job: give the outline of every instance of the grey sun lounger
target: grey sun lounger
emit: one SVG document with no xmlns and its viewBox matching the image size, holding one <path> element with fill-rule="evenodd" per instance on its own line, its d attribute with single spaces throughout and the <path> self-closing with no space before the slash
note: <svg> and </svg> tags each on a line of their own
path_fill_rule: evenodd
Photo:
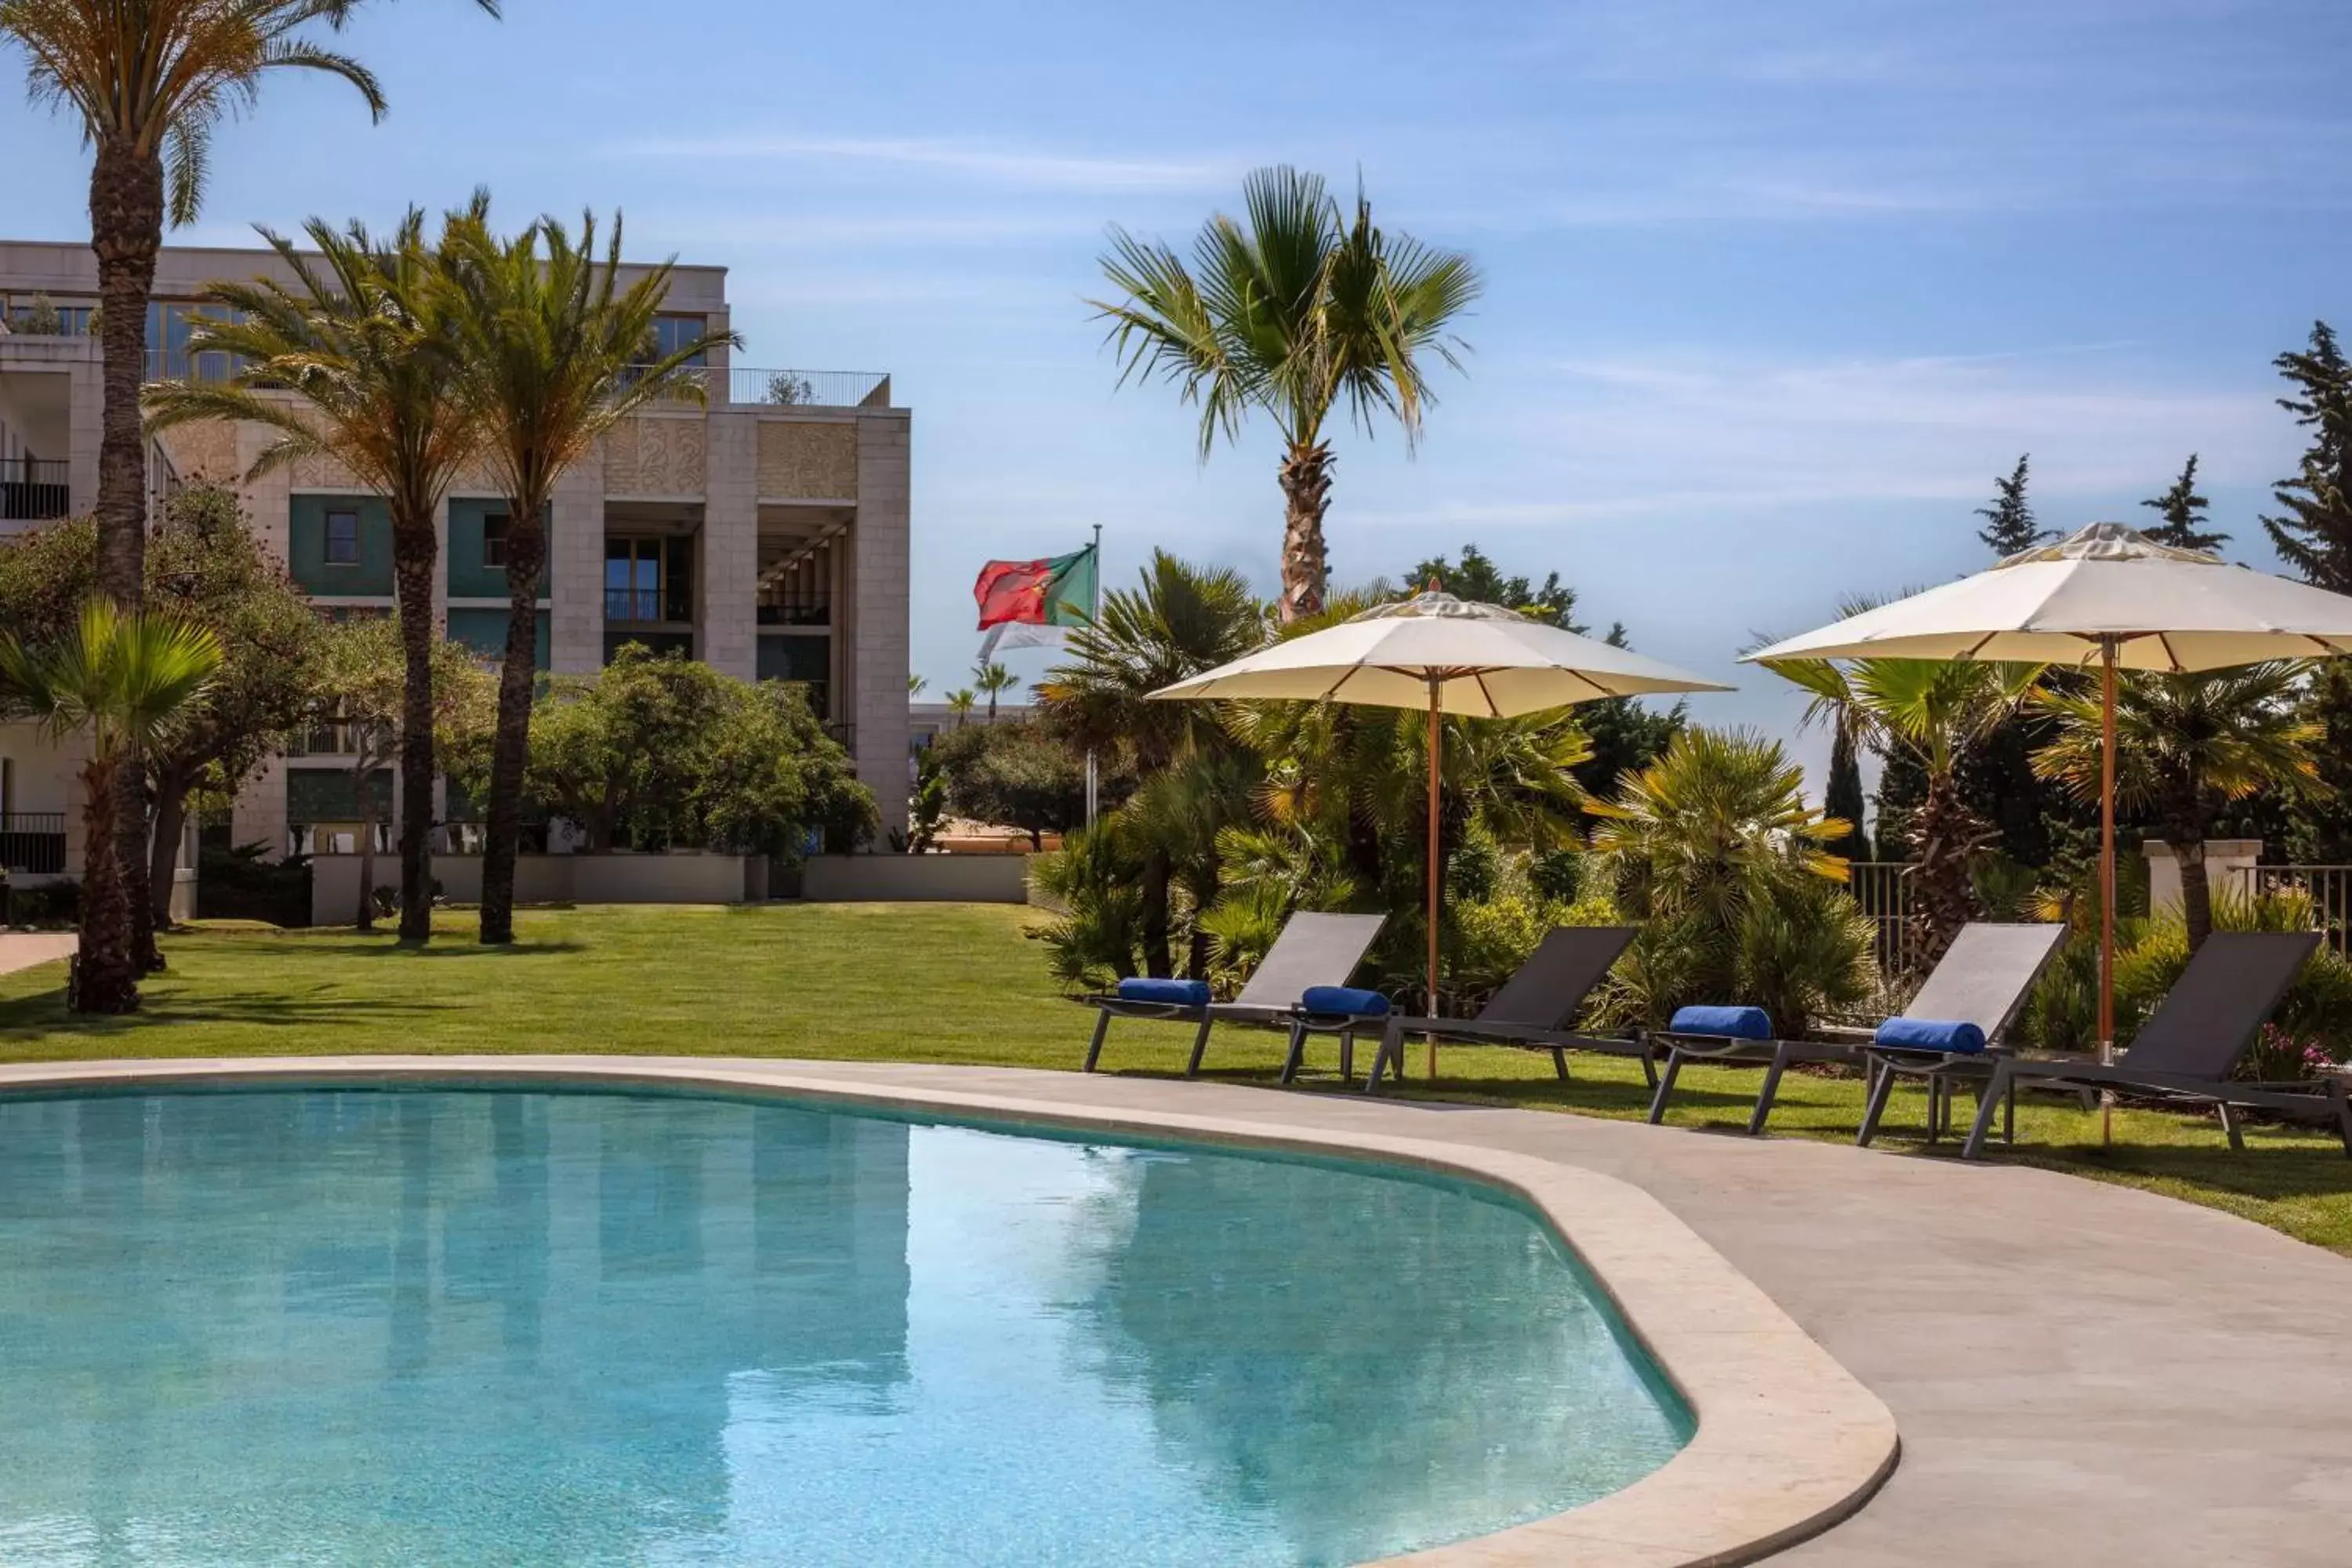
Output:
<svg viewBox="0 0 2352 1568">
<path fill-rule="evenodd" d="M 1990 1041 L 1998 1041 L 2011 1026 L 2066 934 L 2064 924 L 1972 922 L 1963 928 L 1899 1017 L 1919 1020 L 1974 1023 Z M 1747 1130 L 1752 1135 L 1763 1131 L 1786 1068 L 1794 1062 L 1859 1063 L 1872 1068 L 1872 1105 L 1882 1110 L 1887 1079 L 1878 1047 L 1865 1043 L 1766 1041 L 1660 1031 L 1651 1037 L 1669 1047 L 1648 1117 L 1653 1124 L 1661 1121 L 1683 1063 L 1690 1060 L 1764 1067 L 1765 1074 Z M 1875 1129 L 1875 1111 L 1865 1118 L 1864 1142 Z M 1940 1106 L 1931 1104 L 1931 1131 Z"/>
<path fill-rule="evenodd" d="M 1402 1078 L 1403 1041 L 1407 1034 L 1423 1034 L 1458 1043 L 1480 1043 L 1549 1051 L 1559 1079 L 1570 1077 L 1565 1051 L 1574 1048 L 1637 1056 L 1647 1076 L 1654 1078 L 1647 1047 L 1636 1038 L 1611 1039 L 1575 1034 L 1569 1029 L 1583 1003 L 1637 935 L 1626 927 L 1557 927 L 1549 931 L 1532 954 L 1495 994 L 1475 1019 L 1460 1020 L 1391 1016 L 1386 1020 L 1381 1044 L 1365 1084 L 1366 1093 L 1376 1092 L 1385 1070 L 1392 1068 Z"/>
<path fill-rule="evenodd" d="M 1990 1063 L 1990 1078 L 1962 1152 L 1965 1159 L 1980 1156 L 1988 1134 L 1991 1107 L 2020 1084 L 2085 1092 L 2118 1089 L 2147 1097 L 2216 1108 L 2232 1150 L 2243 1150 L 2243 1139 L 2233 1110 L 2252 1108 L 2302 1119 L 2332 1121 L 2347 1156 L 2352 1156 L 2352 1103 L 2342 1078 L 2292 1083 L 2241 1083 L 2229 1078 L 2322 940 L 2316 932 L 2216 932 L 2208 938 L 2117 1064 L 2106 1068 L 2095 1063 L 2004 1057 Z"/>
<path fill-rule="evenodd" d="M 1128 1001 L 1111 994 L 1080 998 L 1100 1010 L 1083 1069 L 1095 1070 L 1113 1017 L 1149 1018 L 1192 1023 L 1197 1026 L 1185 1076 L 1198 1075 L 1213 1023 L 1222 1021 L 1290 1026 L 1295 1021 L 1305 992 L 1311 987 L 1345 985 L 1385 921 L 1382 915 L 1304 912 L 1293 915 L 1238 994 L 1231 1002 L 1201 1004 Z"/>
</svg>

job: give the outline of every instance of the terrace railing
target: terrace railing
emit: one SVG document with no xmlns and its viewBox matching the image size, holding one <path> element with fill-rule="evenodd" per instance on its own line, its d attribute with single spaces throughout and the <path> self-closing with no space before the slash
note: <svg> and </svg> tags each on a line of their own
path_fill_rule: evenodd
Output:
<svg viewBox="0 0 2352 1568">
<path fill-rule="evenodd" d="M 58 875 L 66 870 L 66 828 L 64 813 L 0 813 L 0 871 L 31 875 Z"/>
<path fill-rule="evenodd" d="M 1891 977 L 1910 972 L 1918 936 L 1914 921 L 1910 874 L 1914 868 L 1909 862 L 1856 861 L 1850 863 L 1848 892 L 1876 928 L 1876 956 L 1881 973 Z"/>
<path fill-rule="evenodd" d="M 2309 900 L 2312 925 L 2337 953 L 2352 958 L 2352 865 L 2288 865 L 2243 867 L 2236 873 L 2237 892 L 2249 896 L 2285 892 L 2300 892 Z"/>
<path fill-rule="evenodd" d="M 890 403 L 890 376 L 886 373 L 734 367 L 728 372 L 726 387 L 712 386 L 714 399 L 723 392 L 728 402 L 736 405 L 844 408 L 888 406 Z"/>
<path fill-rule="evenodd" d="M 68 466 L 64 460 L 44 460 L 28 457 L 0 459 L 0 521 L 41 521 L 64 518 L 71 512 Z"/>
</svg>

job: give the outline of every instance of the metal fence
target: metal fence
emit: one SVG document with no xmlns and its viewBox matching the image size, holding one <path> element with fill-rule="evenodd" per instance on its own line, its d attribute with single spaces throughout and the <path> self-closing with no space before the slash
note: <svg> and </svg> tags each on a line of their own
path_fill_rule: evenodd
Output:
<svg viewBox="0 0 2352 1568">
<path fill-rule="evenodd" d="M 0 459 L 0 521 L 37 521 L 65 518 L 70 511 L 68 465 L 63 460 L 45 460 L 26 457 Z"/>
<path fill-rule="evenodd" d="M 66 827 L 64 813 L 10 813 L 0 816 L 0 870 L 30 875 L 59 875 L 66 869 Z"/>
<path fill-rule="evenodd" d="M 2242 868 L 2236 873 L 2236 892 L 2247 896 L 2289 892 L 2301 893 L 2310 900 L 2312 927 L 2323 934 L 2330 947 L 2339 953 L 2352 958 L 2352 865 L 2290 865 Z"/>
<path fill-rule="evenodd" d="M 1910 871 L 1914 868 L 1909 862 L 1851 861 L 1847 890 L 1865 915 L 1873 921 L 1877 931 L 1876 956 L 1881 973 L 1891 976 L 1907 973 L 1911 968 L 1918 936 L 1912 920 Z"/>
<path fill-rule="evenodd" d="M 845 408 L 889 406 L 891 377 L 886 373 L 734 367 L 727 373 L 728 385 L 711 388 L 714 398 L 723 391 L 730 404 Z"/>
</svg>

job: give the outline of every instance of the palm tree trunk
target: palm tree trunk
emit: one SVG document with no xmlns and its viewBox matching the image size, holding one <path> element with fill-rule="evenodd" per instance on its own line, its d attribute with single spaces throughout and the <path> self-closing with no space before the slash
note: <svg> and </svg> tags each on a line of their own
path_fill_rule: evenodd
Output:
<svg viewBox="0 0 2352 1568">
<path fill-rule="evenodd" d="M 1912 876 L 1916 941 L 1913 962 L 1923 969 L 1937 963 L 1962 928 L 1976 916 L 1974 886 L 1970 875 L 1970 860 L 1980 840 L 1979 826 L 1960 798 L 1955 780 L 1948 773 L 1930 776 L 1925 796 L 1907 826 L 1915 845 L 1916 862 Z"/>
<path fill-rule="evenodd" d="M 1141 891 L 1142 895 L 1141 932 L 1146 975 L 1156 979 L 1172 976 L 1170 906 L 1171 879 L 1170 858 L 1163 849 L 1146 849 L 1142 858 Z"/>
<path fill-rule="evenodd" d="M 144 439 L 139 393 L 146 372 L 147 315 L 164 217 L 163 167 L 159 155 L 142 155 L 118 136 L 100 136 L 96 146 L 89 189 L 91 246 L 98 263 L 101 312 L 101 425 L 97 504 L 100 589 L 125 611 L 136 610 L 142 602 L 146 522 Z M 112 769 L 116 798 L 109 819 L 117 837 L 112 857 L 116 885 L 137 901 L 118 927 L 127 946 L 121 961 L 140 970 L 160 964 L 147 900 L 144 784 L 142 768 L 134 755 Z"/>
<path fill-rule="evenodd" d="M 513 942 L 514 879 L 520 826 L 521 790 L 536 670 L 538 584 L 546 548 L 541 509 L 513 502 L 507 542 L 509 617 L 499 682 L 499 703 L 488 806 L 478 940 L 485 944 L 505 944 Z"/>
<path fill-rule="evenodd" d="M 431 515 L 395 517 L 393 531 L 399 626 L 404 663 L 400 771 L 400 942 L 422 943 L 429 940 L 431 926 L 431 873 L 429 842 L 435 767 L 431 655 L 433 647 L 432 578 L 438 553 Z"/>
<path fill-rule="evenodd" d="M 1332 479 L 1332 454 L 1327 442 L 1289 447 L 1278 475 L 1286 503 L 1286 522 L 1281 562 L 1282 591 L 1276 611 L 1285 623 L 1318 613 L 1324 605 L 1328 556 L 1323 527 Z"/>
<path fill-rule="evenodd" d="M 364 752 L 352 771 L 354 800 L 360 823 L 358 894 L 354 927 L 362 933 L 373 931 L 373 886 L 376 821 L 370 784 L 373 758 Z"/>
<path fill-rule="evenodd" d="M 186 797 L 191 784 L 175 772 L 157 779 L 153 806 L 154 826 L 150 850 L 148 883 L 152 930 L 169 930 L 172 923 L 170 904 L 181 839 L 186 821 Z"/>
<path fill-rule="evenodd" d="M 85 1014 L 121 1015 L 139 1007 L 138 976 L 130 944 L 130 917 L 121 864 L 116 816 L 121 764 L 92 762 L 84 768 L 85 859 L 79 944 L 73 992 L 73 1009 Z"/>
<path fill-rule="evenodd" d="M 2210 885 L 2202 829 L 2184 824 L 2172 845 L 2180 876 L 2183 912 L 2189 952 L 2193 954 L 2201 948 L 2213 931 Z"/>
</svg>

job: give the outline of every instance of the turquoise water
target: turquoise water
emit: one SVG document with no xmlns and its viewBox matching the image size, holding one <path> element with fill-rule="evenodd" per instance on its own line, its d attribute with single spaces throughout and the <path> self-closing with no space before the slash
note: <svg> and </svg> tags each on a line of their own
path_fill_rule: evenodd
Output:
<svg viewBox="0 0 2352 1568">
<path fill-rule="evenodd" d="M 1331 1164 L 1050 1138 L 725 1099 L 586 1092 L 298 1090 L 0 1100 L 0 1564 L 1339 1564 L 1479 1533 L 1610 1493 L 1663 1464 L 1688 1437 L 1689 1417 L 1629 1351 L 1560 1246 L 1520 1208 L 1465 1186 Z"/>
</svg>

